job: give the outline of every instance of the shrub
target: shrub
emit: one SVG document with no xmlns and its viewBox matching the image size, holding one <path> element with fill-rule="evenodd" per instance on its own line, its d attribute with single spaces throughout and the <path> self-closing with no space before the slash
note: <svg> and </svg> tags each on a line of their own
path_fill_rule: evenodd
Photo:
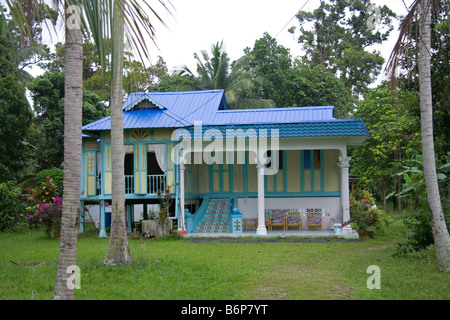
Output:
<svg viewBox="0 0 450 320">
<path fill-rule="evenodd" d="M 39 204 L 36 213 L 30 216 L 30 220 L 38 221 L 44 225 L 46 235 L 49 239 L 51 236 L 51 231 L 58 232 L 60 231 L 61 218 L 62 212 L 62 199 L 57 196 L 52 204 Z"/>
<path fill-rule="evenodd" d="M 15 186 L 13 182 L 6 182 L 0 184 L 0 231 L 14 231 L 16 227 L 19 222 L 24 220 L 25 215 L 26 211 L 26 203 L 22 200 L 21 195 L 21 189 Z"/>
<path fill-rule="evenodd" d="M 384 211 L 376 207 L 375 203 L 375 199 L 372 194 L 368 191 L 364 190 L 364 191 L 356 193 L 350 199 L 350 210 L 351 214 L 350 223 L 354 224 L 358 229 L 366 229 L 372 227 L 376 229 L 381 228 L 383 222 L 387 221 L 387 217 Z"/>
<path fill-rule="evenodd" d="M 410 212 L 408 216 L 404 221 L 404 225 L 410 230 L 409 234 L 404 233 L 405 240 L 397 243 L 397 250 L 394 254 L 394 256 L 403 255 L 412 252 L 417 252 L 426 249 L 430 245 L 434 243 L 434 239 L 431 226 L 430 214 L 428 209 L 421 209 L 419 210 Z M 450 223 L 449 205 L 444 201 L 442 204 L 444 216 L 447 226 L 449 229 Z"/>
<path fill-rule="evenodd" d="M 384 223 L 388 222 L 387 221 L 387 216 L 384 210 L 380 209 L 376 207 L 372 207 L 367 210 L 368 220 L 368 227 L 372 227 L 376 229 L 380 229 Z"/>
<path fill-rule="evenodd" d="M 43 170 L 38 172 L 33 179 L 33 186 L 42 186 L 43 183 L 47 177 L 49 177 L 54 180 L 53 181 L 57 189 L 56 190 L 58 196 L 61 196 L 63 192 L 63 180 L 64 172 L 62 169 L 54 168 L 53 169 L 49 169 Z"/>
<path fill-rule="evenodd" d="M 58 188 L 53 179 L 48 176 L 44 179 L 43 185 L 39 185 L 32 189 L 26 187 L 26 189 L 29 194 L 27 199 L 31 205 L 27 209 L 29 213 L 29 222 L 31 227 L 39 223 L 44 225 L 46 235 L 50 238 L 52 230 L 59 231 L 62 211 L 62 200 L 58 195 Z"/>
</svg>

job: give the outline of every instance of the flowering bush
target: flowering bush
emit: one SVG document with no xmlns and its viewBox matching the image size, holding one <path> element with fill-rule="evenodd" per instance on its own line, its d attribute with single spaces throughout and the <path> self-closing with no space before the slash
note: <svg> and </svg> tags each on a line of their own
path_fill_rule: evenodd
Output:
<svg viewBox="0 0 450 320">
<path fill-rule="evenodd" d="M 366 229 L 368 226 L 369 216 L 366 214 L 368 207 L 369 209 L 367 201 L 357 200 L 353 197 L 351 197 L 350 200 L 351 223 L 356 225 L 357 230 L 358 229 Z"/>
<path fill-rule="evenodd" d="M 29 194 L 27 198 L 30 204 L 30 205 L 27 209 L 29 213 L 29 218 L 30 226 L 34 226 L 38 224 L 43 224 L 44 226 L 46 235 L 50 238 L 52 230 L 59 233 L 60 228 L 62 209 L 62 199 L 57 195 L 59 195 L 57 187 L 52 178 L 46 177 L 43 184 L 32 189 L 28 188 L 26 189 Z"/>
<path fill-rule="evenodd" d="M 357 229 L 366 229 L 370 227 L 379 228 L 382 222 L 386 220 L 386 215 L 383 210 L 379 209 L 375 206 L 375 198 L 367 191 L 363 191 L 359 198 L 352 196 L 350 199 L 350 206 L 351 218 L 350 222 L 354 224 Z"/>
<path fill-rule="evenodd" d="M 62 199 L 57 196 L 52 204 L 39 204 L 37 210 L 35 214 L 30 215 L 30 220 L 41 223 L 44 225 L 46 235 L 50 239 L 52 230 L 56 232 L 60 231 L 61 218 L 62 210 Z"/>
</svg>

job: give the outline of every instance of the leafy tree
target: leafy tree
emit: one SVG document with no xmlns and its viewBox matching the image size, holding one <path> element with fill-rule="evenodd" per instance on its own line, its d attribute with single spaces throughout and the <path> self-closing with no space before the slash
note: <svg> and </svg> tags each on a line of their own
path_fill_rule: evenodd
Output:
<svg viewBox="0 0 450 320">
<path fill-rule="evenodd" d="M 387 39 L 392 29 L 391 20 L 396 15 L 386 6 L 373 10 L 374 6 L 370 0 L 332 0 L 320 2 L 320 6 L 312 12 L 301 11 L 296 15 L 300 25 L 298 42 L 302 45 L 307 54 L 303 58 L 305 63 L 319 64 L 324 66 L 340 79 L 353 95 L 363 94 L 379 74 L 384 62 L 380 52 L 367 50 L 371 45 L 382 42 Z M 374 30 L 369 22 L 372 14 L 379 22 L 376 27 L 381 28 Z M 295 33 L 295 27 L 291 27 L 288 32 Z"/>
<path fill-rule="evenodd" d="M 19 82 L 19 77 L 17 68 L 11 61 L 10 42 L 0 35 L 0 137 L 0 155 L 0 181 L 16 180 L 19 176 L 19 171 L 23 168 L 24 163 L 27 159 L 27 150 L 24 141 L 29 136 L 32 114 L 28 102 L 25 96 L 25 91 Z"/>
<path fill-rule="evenodd" d="M 183 70 L 187 76 L 187 84 L 183 80 L 182 85 L 185 85 L 179 89 L 203 90 L 208 89 L 224 89 L 227 102 L 230 108 L 243 107 L 270 107 L 274 106 L 273 102 L 269 99 L 253 99 L 249 94 L 257 80 L 252 72 L 248 69 L 249 60 L 249 56 L 244 56 L 230 64 L 228 55 L 223 49 L 223 42 L 218 42 L 211 47 L 212 57 L 204 50 L 201 51 L 201 58 L 195 52 L 194 57 L 197 61 L 197 76 L 185 66 Z"/>
<path fill-rule="evenodd" d="M 420 108 L 421 120 L 421 134 L 423 163 L 427 194 L 428 204 L 431 217 L 431 224 L 436 250 L 437 262 L 440 269 L 446 272 L 450 272 L 450 236 L 445 222 L 439 190 L 436 168 L 436 160 L 434 142 L 433 119 L 433 111 L 431 69 L 432 43 L 431 38 L 431 31 L 432 11 L 437 12 L 441 5 L 440 1 L 422 0 L 416 0 L 411 6 L 407 15 L 403 20 L 401 25 L 399 38 L 391 56 L 388 66 L 392 72 L 395 72 L 399 60 L 404 53 L 403 50 L 405 43 L 410 43 L 411 26 L 413 21 L 417 21 L 420 35 L 419 41 L 419 60 L 418 58 L 419 72 Z M 447 5 L 447 17 L 448 15 L 448 3 Z"/>
<path fill-rule="evenodd" d="M 191 80 L 184 74 L 181 74 L 181 72 L 177 72 L 170 75 L 169 75 L 157 83 L 153 89 L 154 91 L 163 92 L 167 92 L 178 91 L 182 89 L 183 88 L 187 88 L 191 86 L 192 86 Z"/>
<path fill-rule="evenodd" d="M 448 126 L 448 121 L 450 106 L 450 85 L 449 81 L 450 67 L 450 36 L 448 18 L 449 8 L 450 4 L 448 2 L 433 6 L 433 18 L 430 25 L 431 29 L 431 52 L 432 52 L 430 64 L 432 77 L 431 78 L 433 109 L 433 129 L 436 157 L 438 159 L 445 157 L 448 150 L 450 138 L 450 126 Z M 403 42 L 398 42 L 396 46 L 396 52 L 398 52 L 398 60 L 392 54 L 389 67 L 386 71 L 391 73 L 392 79 L 395 79 L 392 85 L 419 93 L 420 89 L 419 78 L 419 63 L 418 56 L 420 40 L 418 9 L 409 16 L 409 23 L 403 26 L 405 37 Z M 410 112 L 420 117 L 420 105 L 416 104 L 416 108 L 410 108 Z M 392 73 L 398 71 L 397 67 L 403 71 L 394 76 Z"/>
<path fill-rule="evenodd" d="M 250 66 L 259 80 L 253 91 L 255 97 L 259 97 L 265 99 L 273 99 L 278 107 L 335 105 L 335 115 L 339 117 L 347 113 L 352 106 L 350 92 L 339 79 L 323 66 L 304 62 L 300 60 L 296 60 L 293 62 L 288 49 L 282 46 L 277 44 L 276 39 L 273 38 L 266 32 L 261 39 L 256 40 L 253 49 L 247 48 L 246 52 L 249 57 L 251 57 Z"/>
<path fill-rule="evenodd" d="M 410 113 L 406 106 L 418 104 L 417 97 L 414 93 L 406 92 L 398 92 L 397 96 L 393 95 L 388 84 L 384 83 L 373 89 L 365 95 L 365 99 L 360 103 L 354 117 L 363 119 L 370 134 L 363 145 L 352 150 L 352 163 L 351 172 L 353 176 L 358 176 L 363 187 L 374 190 L 383 201 L 385 209 L 388 197 L 391 192 L 399 192 L 402 184 L 401 177 L 396 175 L 406 163 L 405 161 L 416 154 L 420 144 L 419 125 L 419 118 Z"/>
<path fill-rule="evenodd" d="M 63 161 L 64 148 L 63 147 L 64 121 L 65 73 L 51 67 L 52 71 L 48 71 L 31 82 L 29 87 L 33 101 L 35 114 L 34 123 L 35 132 L 31 142 L 38 150 L 34 156 L 38 166 L 42 169 L 48 169 L 60 167 Z M 82 123 L 85 124 L 95 121 L 106 116 L 107 112 L 106 106 L 102 103 L 101 98 L 94 93 L 83 89 L 82 113 L 83 111 Z"/>
<path fill-rule="evenodd" d="M 251 58 L 249 65 L 255 73 L 259 80 L 259 85 L 255 86 L 254 93 L 259 97 L 263 99 L 272 99 L 275 103 L 277 107 L 289 107 L 295 104 L 290 93 L 294 92 L 289 89 L 289 82 L 292 78 L 291 74 L 292 66 L 292 58 L 287 48 L 277 44 L 277 40 L 273 38 L 267 33 L 265 33 L 261 39 L 256 40 L 252 49 L 248 48 L 245 51 Z"/>
<path fill-rule="evenodd" d="M 132 56 L 130 53 L 130 58 L 124 60 L 124 72 L 123 87 L 126 93 L 137 92 L 156 91 L 158 86 L 161 82 L 170 78 L 168 71 L 167 65 L 163 58 L 159 55 L 156 63 L 147 68 L 139 61 L 135 60 L 131 60 Z M 170 91 L 177 91 L 175 89 Z"/>
<path fill-rule="evenodd" d="M 32 10 L 39 10 L 38 14 L 29 15 L 27 18 L 31 28 L 29 36 L 25 37 L 20 31 L 20 26 L 17 25 L 15 20 L 10 17 L 7 13 L 7 9 L 0 4 L 0 34 L 9 40 L 9 46 L 11 54 L 11 61 L 17 68 L 19 83 L 25 87 L 34 78 L 26 69 L 47 59 L 49 52 L 49 47 L 41 42 L 41 29 L 39 25 L 46 19 L 55 25 L 56 21 L 56 12 L 46 4 L 42 2 Z M 25 13 L 31 5 L 28 1 L 21 0 L 20 2 Z"/>
<path fill-rule="evenodd" d="M 83 43 L 83 61 L 82 65 L 83 73 L 83 89 L 87 90 L 96 94 L 104 101 L 108 101 L 110 96 L 109 80 L 108 75 L 110 73 L 109 69 L 109 65 L 101 66 L 97 48 L 89 38 L 85 37 Z M 57 42 L 55 46 L 55 52 L 49 54 L 46 60 L 39 63 L 40 67 L 47 72 L 53 72 L 55 71 L 64 72 L 65 68 L 65 52 L 66 52 L 64 43 Z M 107 46 L 110 47 L 110 40 L 107 40 Z"/>
<path fill-rule="evenodd" d="M 60 167 L 63 161 L 64 153 L 63 142 L 64 105 L 63 101 L 64 91 L 65 76 L 63 72 L 53 71 L 40 76 L 30 83 L 29 87 L 33 101 L 35 115 L 34 122 L 35 133 L 31 143 L 38 148 L 35 157 L 38 166 L 43 169 L 48 169 L 56 167 Z"/>
<path fill-rule="evenodd" d="M 293 99 L 293 105 L 298 106 L 323 106 L 332 105 L 335 107 L 334 112 L 334 116 L 338 118 L 343 117 L 350 112 L 354 106 L 354 104 L 349 91 L 341 81 L 330 72 L 322 65 L 308 65 L 300 63 L 293 68 L 291 72 L 293 76 L 291 82 L 289 94 Z"/>
<path fill-rule="evenodd" d="M 0 183 L 0 232 L 9 231 L 14 231 L 18 223 L 25 220 L 26 204 L 21 198 L 22 193 L 22 189 L 18 187 L 11 181 L 8 182 Z"/>
</svg>

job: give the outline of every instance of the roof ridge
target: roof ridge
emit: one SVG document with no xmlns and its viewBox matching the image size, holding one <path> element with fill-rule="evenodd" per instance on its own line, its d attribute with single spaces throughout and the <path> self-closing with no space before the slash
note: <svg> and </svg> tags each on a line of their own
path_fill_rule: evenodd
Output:
<svg viewBox="0 0 450 320">
<path fill-rule="evenodd" d="M 128 95 L 150 94 L 161 95 L 170 95 L 189 94 L 199 94 L 211 92 L 215 92 L 224 91 L 224 89 L 206 89 L 208 90 L 204 90 L 184 91 L 146 91 L 136 92 L 132 92 Z"/>
<path fill-rule="evenodd" d="M 247 109 L 236 109 L 218 110 L 217 112 L 231 113 L 232 112 L 255 112 L 276 111 L 292 111 L 305 110 L 310 109 L 308 110 L 327 109 L 334 109 L 334 106 L 306 106 L 304 107 L 292 107 L 272 108 L 267 108 Z"/>
</svg>

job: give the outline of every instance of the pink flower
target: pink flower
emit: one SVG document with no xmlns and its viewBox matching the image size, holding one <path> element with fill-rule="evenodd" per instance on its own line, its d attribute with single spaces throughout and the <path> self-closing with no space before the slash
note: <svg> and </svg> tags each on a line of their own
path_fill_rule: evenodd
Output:
<svg viewBox="0 0 450 320">
<path fill-rule="evenodd" d="M 34 218 L 34 216 L 32 215 L 28 218 L 31 220 L 35 219 Z"/>
<path fill-rule="evenodd" d="M 60 197 L 56 197 L 54 201 L 55 204 L 61 204 L 62 203 L 62 199 Z"/>
</svg>

